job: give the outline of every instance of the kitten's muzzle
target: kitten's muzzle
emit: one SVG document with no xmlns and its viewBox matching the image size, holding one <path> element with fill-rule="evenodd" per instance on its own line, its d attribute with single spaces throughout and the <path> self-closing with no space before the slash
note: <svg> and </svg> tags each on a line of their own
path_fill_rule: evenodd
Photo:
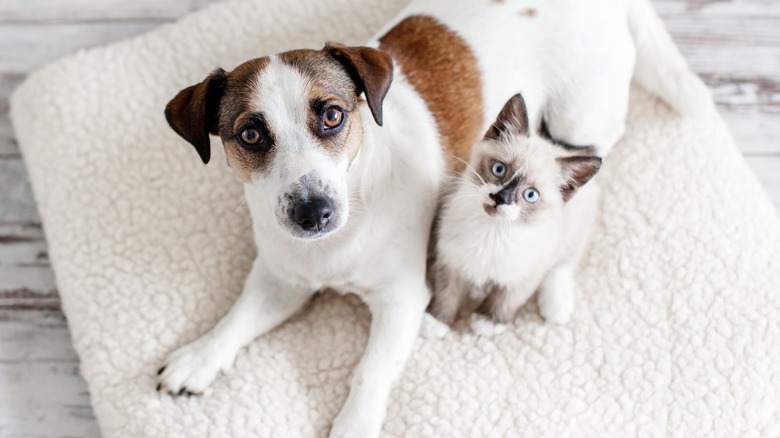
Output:
<svg viewBox="0 0 780 438">
<path fill-rule="evenodd" d="M 495 202 L 495 206 L 512 204 L 516 202 L 518 188 L 520 182 L 519 178 L 514 178 L 498 192 L 489 195 L 490 199 Z"/>
<path fill-rule="evenodd" d="M 489 195 L 490 199 L 494 201 L 496 206 L 514 203 L 514 194 L 509 192 L 505 190 L 500 191 L 500 192 Z"/>
</svg>

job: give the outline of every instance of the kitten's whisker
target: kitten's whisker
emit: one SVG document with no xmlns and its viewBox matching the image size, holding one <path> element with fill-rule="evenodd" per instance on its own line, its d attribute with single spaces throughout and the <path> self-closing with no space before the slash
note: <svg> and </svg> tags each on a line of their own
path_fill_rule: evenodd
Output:
<svg viewBox="0 0 780 438">
<path fill-rule="evenodd" d="M 482 177 L 469 163 L 454 155 L 450 155 L 453 157 L 464 164 L 468 170 L 469 170 L 477 176 L 482 183 L 482 184 L 486 184 L 486 183 Z"/>
</svg>

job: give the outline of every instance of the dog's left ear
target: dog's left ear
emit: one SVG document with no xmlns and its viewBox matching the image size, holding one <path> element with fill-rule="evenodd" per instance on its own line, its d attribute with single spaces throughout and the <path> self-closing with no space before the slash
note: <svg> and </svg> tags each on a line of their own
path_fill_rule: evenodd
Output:
<svg viewBox="0 0 780 438">
<path fill-rule="evenodd" d="M 577 190 L 588 182 L 600 169 L 603 160 L 599 157 L 591 156 L 575 156 L 571 157 L 563 157 L 555 159 L 561 168 L 563 180 L 563 183 L 560 189 L 565 203 L 570 200 Z"/>
<path fill-rule="evenodd" d="M 330 42 L 322 49 L 344 66 L 357 87 L 358 93 L 364 92 L 368 105 L 377 124 L 382 127 L 382 103 L 388 91 L 393 78 L 393 60 L 385 51 L 368 47 L 350 47 Z"/>
<path fill-rule="evenodd" d="M 226 80 L 226 72 L 221 68 L 216 70 L 200 83 L 181 90 L 167 105 L 165 109 L 165 115 L 169 124 L 174 131 L 194 146 L 205 165 L 210 159 L 210 145 L 209 134 L 218 134 L 218 119 L 219 103 L 223 93 Z"/>
</svg>

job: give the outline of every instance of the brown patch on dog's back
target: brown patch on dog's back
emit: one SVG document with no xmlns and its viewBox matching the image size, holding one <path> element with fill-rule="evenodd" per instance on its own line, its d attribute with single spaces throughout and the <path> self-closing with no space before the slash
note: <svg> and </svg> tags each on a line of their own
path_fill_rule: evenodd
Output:
<svg viewBox="0 0 780 438">
<path fill-rule="evenodd" d="M 431 17 L 423 16 L 413 16 L 403 20 L 380 39 L 380 48 L 386 51 L 393 57 L 408 80 L 422 97 L 435 118 L 446 156 L 448 169 L 461 170 L 465 165 L 459 160 L 468 161 L 472 146 L 480 139 L 484 118 L 484 106 L 482 96 L 481 75 L 476 58 L 471 49 L 461 37 Z"/>
<path fill-rule="evenodd" d="M 536 17 L 537 13 L 536 9 L 531 8 L 529 9 L 528 9 L 519 13 L 520 16 L 529 17 L 527 18 L 532 18 Z"/>
</svg>

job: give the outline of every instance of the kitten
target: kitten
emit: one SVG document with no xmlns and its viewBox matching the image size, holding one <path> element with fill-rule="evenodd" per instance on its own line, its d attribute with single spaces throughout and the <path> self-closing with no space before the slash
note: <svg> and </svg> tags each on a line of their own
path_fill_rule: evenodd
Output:
<svg viewBox="0 0 780 438">
<path fill-rule="evenodd" d="M 598 189 L 595 183 L 584 185 L 600 170 L 601 158 L 584 154 L 583 148 L 568 148 L 531 133 L 525 103 L 519 93 L 507 102 L 483 140 L 473 147 L 470 165 L 454 180 L 451 194 L 443 198 L 436 233 L 432 278 L 434 293 L 428 311 L 440 321 L 451 325 L 468 296 L 482 300 L 477 313 L 496 323 L 510 323 L 520 307 L 538 290 L 538 306 L 545 320 L 556 323 L 566 323 L 574 310 L 575 283 L 573 274 L 590 236 L 597 214 Z"/>
</svg>

